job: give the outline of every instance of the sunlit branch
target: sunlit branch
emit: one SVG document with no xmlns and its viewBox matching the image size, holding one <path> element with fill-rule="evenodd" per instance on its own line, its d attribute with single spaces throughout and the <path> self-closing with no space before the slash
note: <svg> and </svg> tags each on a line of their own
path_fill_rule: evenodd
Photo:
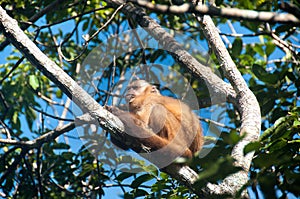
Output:
<svg viewBox="0 0 300 199">
<path fill-rule="evenodd" d="M 208 6 L 201 4 L 202 5 L 193 6 L 192 4 L 186 3 L 179 5 L 171 5 L 171 6 L 159 4 L 152 4 L 151 2 L 143 0 L 130 0 L 130 1 L 148 9 L 163 13 L 170 13 L 177 14 L 192 13 L 203 14 L 215 16 L 219 16 L 223 18 L 229 18 L 243 20 L 255 21 L 275 23 L 281 23 L 299 25 L 300 21 L 298 18 L 291 14 L 260 11 L 247 10 L 234 8 L 219 8 L 212 6 Z"/>
<path fill-rule="evenodd" d="M 26 146 L 30 148 L 35 148 L 46 142 L 51 141 L 52 141 L 57 137 L 75 128 L 75 123 L 73 122 L 71 122 L 61 127 L 48 132 L 41 136 L 33 140 L 27 141 L 20 141 L 9 139 L 0 139 L 0 143 L 5 144 L 20 146 Z"/>
</svg>

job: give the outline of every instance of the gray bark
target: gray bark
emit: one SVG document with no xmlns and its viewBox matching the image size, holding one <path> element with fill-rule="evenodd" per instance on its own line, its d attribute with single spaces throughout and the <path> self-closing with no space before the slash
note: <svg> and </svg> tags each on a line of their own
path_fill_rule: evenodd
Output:
<svg viewBox="0 0 300 199">
<path fill-rule="evenodd" d="M 223 193 L 229 193 L 233 196 L 248 180 L 248 173 L 253 155 L 253 153 L 250 153 L 245 156 L 243 152 L 244 147 L 249 143 L 258 139 L 260 133 L 261 121 L 260 107 L 256 98 L 252 91 L 248 87 L 242 76 L 238 70 L 235 64 L 231 58 L 224 44 L 221 39 L 215 26 L 210 16 L 205 15 L 202 19 L 198 20 L 201 22 L 202 29 L 218 59 L 222 69 L 227 78 L 230 82 L 234 89 L 237 94 L 237 98 L 236 98 L 238 102 L 237 106 L 239 113 L 241 117 L 241 126 L 240 135 L 245 136 L 234 148 L 232 152 L 232 157 L 236 158 L 236 166 L 239 166 L 243 168 L 243 170 L 237 173 L 227 177 L 220 185 L 212 185 L 208 187 L 212 192 L 219 191 Z"/>
</svg>

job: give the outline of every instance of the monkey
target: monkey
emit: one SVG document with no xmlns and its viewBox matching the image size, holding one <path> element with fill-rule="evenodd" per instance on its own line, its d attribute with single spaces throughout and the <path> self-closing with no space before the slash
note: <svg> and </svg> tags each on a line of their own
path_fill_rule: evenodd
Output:
<svg viewBox="0 0 300 199">
<path fill-rule="evenodd" d="M 149 150 L 149 152 L 158 151 L 160 156 L 174 158 L 180 157 L 191 158 L 193 154 L 199 151 L 202 147 L 204 140 L 201 126 L 197 117 L 185 103 L 177 99 L 161 95 L 157 88 L 144 80 L 134 80 L 127 88 L 125 99 L 128 105 L 129 112 L 123 111 L 115 107 L 110 107 L 109 110 L 114 114 L 119 117 L 126 127 L 126 132 L 135 139 L 135 146 L 129 147 L 138 150 L 138 143 L 142 145 L 144 150 Z M 123 149 L 127 149 L 128 147 L 115 139 L 111 141 Z"/>
</svg>

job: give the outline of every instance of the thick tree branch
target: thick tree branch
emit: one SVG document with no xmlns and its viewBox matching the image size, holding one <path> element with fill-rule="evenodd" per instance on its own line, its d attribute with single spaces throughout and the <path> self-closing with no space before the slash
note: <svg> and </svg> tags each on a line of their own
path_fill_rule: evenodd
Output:
<svg viewBox="0 0 300 199">
<path fill-rule="evenodd" d="M 247 10 L 234 8 L 219 8 L 212 6 L 208 6 L 201 4 L 202 5 L 193 6 L 192 4 L 186 3 L 179 5 L 172 5 L 172 6 L 157 4 L 152 4 L 151 2 L 143 0 L 130 0 L 130 2 L 136 3 L 139 5 L 148 9 L 154 10 L 157 12 L 165 13 L 182 14 L 189 12 L 191 13 L 204 14 L 215 16 L 219 16 L 223 18 L 229 18 L 241 20 L 258 21 L 262 22 L 277 23 L 283 23 L 288 24 L 299 25 L 300 21 L 298 18 L 291 14 L 260 11 Z"/>
<path fill-rule="evenodd" d="M 237 105 L 241 118 L 241 129 L 240 134 L 245 137 L 235 146 L 232 152 L 232 156 L 237 160 L 236 165 L 242 167 L 244 170 L 234 174 L 224 179 L 223 183 L 219 185 L 211 185 L 207 187 L 210 193 L 222 194 L 227 193 L 234 195 L 245 185 L 248 180 L 248 173 L 253 155 L 253 153 L 250 153 L 245 156 L 243 152 L 244 147 L 249 143 L 258 139 L 260 133 L 261 121 L 260 108 L 257 100 L 255 96 L 249 88 L 237 68 L 220 37 L 216 28 L 210 16 L 206 15 L 203 17 L 198 19 L 201 25 L 201 27 L 207 39 L 214 51 L 218 59 L 222 69 L 225 75 L 230 82 L 234 89 L 237 94 L 238 105 Z"/>
<path fill-rule="evenodd" d="M 280 8 L 285 11 L 289 13 L 291 13 L 297 17 L 299 20 L 300 18 L 300 11 L 299 7 L 291 3 L 281 1 L 281 3 L 279 5 Z"/>
</svg>

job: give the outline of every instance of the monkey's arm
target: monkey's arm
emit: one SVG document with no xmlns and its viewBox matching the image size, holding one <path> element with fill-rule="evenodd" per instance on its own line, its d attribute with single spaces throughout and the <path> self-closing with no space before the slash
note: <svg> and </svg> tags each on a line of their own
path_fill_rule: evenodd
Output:
<svg viewBox="0 0 300 199">
<path fill-rule="evenodd" d="M 175 131 L 181 135 L 180 138 L 179 146 L 183 147 L 187 145 L 192 155 L 193 154 L 201 150 L 204 140 L 202 129 L 198 118 L 192 111 L 187 104 L 179 100 L 164 96 L 160 96 L 159 98 L 152 96 L 147 100 L 154 101 L 158 104 L 162 105 L 166 110 L 171 115 L 177 119 L 177 121 L 171 120 L 171 128 L 179 122 L 180 129 L 171 130 L 171 133 Z M 159 111 L 153 111 L 154 115 L 149 118 L 158 118 L 153 126 L 160 122 L 161 114 Z M 168 120 L 172 119 L 168 115 Z"/>
<path fill-rule="evenodd" d="M 193 154 L 189 148 L 190 143 L 189 140 L 186 130 L 183 126 L 181 120 L 178 119 L 177 116 L 163 105 L 157 104 L 152 108 L 148 125 L 160 138 L 163 138 L 166 142 L 163 147 L 167 147 L 170 149 L 169 154 L 172 154 L 172 156 L 177 157 L 181 156 L 186 157 L 192 157 L 192 153 Z M 157 145 L 157 142 L 152 142 L 152 145 Z M 161 148 L 161 146 L 158 147 Z"/>
</svg>

